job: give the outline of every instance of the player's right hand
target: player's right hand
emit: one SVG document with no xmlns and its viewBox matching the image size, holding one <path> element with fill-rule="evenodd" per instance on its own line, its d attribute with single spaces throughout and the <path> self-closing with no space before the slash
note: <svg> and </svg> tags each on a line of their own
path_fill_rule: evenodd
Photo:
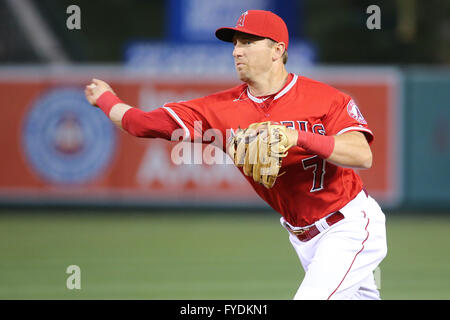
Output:
<svg viewBox="0 0 450 320">
<path fill-rule="evenodd" d="M 115 93 L 109 85 L 105 82 L 101 80 L 97 79 L 94 78 L 90 84 L 86 86 L 85 91 L 85 95 L 89 103 L 93 105 L 94 106 L 96 106 L 96 102 L 97 100 L 104 92 L 109 91 L 115 94 Z"/>
</svg>

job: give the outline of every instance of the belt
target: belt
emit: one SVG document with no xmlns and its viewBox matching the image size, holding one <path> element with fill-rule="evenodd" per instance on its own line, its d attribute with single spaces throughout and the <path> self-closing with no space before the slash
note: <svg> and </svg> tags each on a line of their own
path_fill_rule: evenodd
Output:
<svg viewBox="0 0 450 320">
<path fill-rule="evenodd" d="M 309 226 L 299 229 L 295 230 L 291 228 L 287 223 L 285 226 L 288 230 L 290 232 L 297 237 L 300 241 L 305 242 L 313 238 L 321 232 L 316 225 L 317 222 Z M 337 211 L 325 218 L 318 220 L 319 223 L 321 220 L 326 222 L 326 225 L 331 226 L 340 221 L 344 219 L 344 215 L 339 211 Z M 322 230 L 327 229 L 322 226 L 325 224 L 321 223 Z"/>
</svg>

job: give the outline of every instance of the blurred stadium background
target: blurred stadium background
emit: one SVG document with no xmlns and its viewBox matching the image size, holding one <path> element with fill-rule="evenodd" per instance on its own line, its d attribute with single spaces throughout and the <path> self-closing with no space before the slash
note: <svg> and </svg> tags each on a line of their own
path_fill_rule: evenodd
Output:
<svg viewBox="0 0 450 320">
<path fill-rule="evenodd" d="M 386 214 L 389 252 L 380 267 L 381 293 L 383 299 L 450 299 L 450 2 L 437 0 L 358 1 L 294 0 L 194 0 L 138 1 L 0 0 L 0 144 L 2 152 L 0 176 L 0 299 L 292 299 L 303 276 L 301 267 L 275 212 L 259 201 L 233 166 L 204 164 L 176 165 L 169 160 L 173 143 L 133 138 L 113 127 L 99 110 L 90 107 L 84 98 L 83 88 L 94 77 L 110 82 L 120 98 L 147 111 L 165 103 L 197 97 L 238 84 L 231 61 L 231 46 L 215 40 L 214 32 L 218 27 L 234 24 L 238 16 L 247 9 L 269 9 L 281 15 L 288 23 L 291 39 L 287 70 L 324 81 L 352 95 L 375 133 L 373 169 L 360 173 L 370 193 L 381 203 Z M 366 9 L 375 3 L 381 10 L 381 29 L 368 30 Z M 66 288 L 68 265 L 78 265 L 81 270 L 81 290 Z"/>
</svg>

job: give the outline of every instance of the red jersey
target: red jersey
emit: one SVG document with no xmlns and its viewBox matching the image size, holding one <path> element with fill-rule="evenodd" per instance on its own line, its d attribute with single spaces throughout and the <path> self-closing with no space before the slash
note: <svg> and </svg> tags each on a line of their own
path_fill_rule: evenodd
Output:
<svg viewBox="0 0 450 320">
<path fill-rule="evenodd" d="M 354 130 L 364 132 L 369 142 L 373 139 L 372 133 L 358 108 L 351 97 L 328 85 L 300 76 L 290 74 L 287 82 L 283 89 L 271 97 L 257 98 L 249 92 L 247 84 L 243 84 L 230 89 L 201 98 L 182 102 L 165 104 L 163 108 L 185 131 L 186 135 L 192 140 L 198 133 L 194 133 L 194 121 L 202 121 L 202 132 L 213 128 L 220 131 L 225 139 L 227 130 L 247 127 L 253 123 L 271 120 L 279 122 L 290 128 L 326 135 L 337 135 Z M 334 165 L 298 146 L 293 146 L 288 152 L 288 156 L 283 159 L 281 171 L 286 173 L 277 178 L 275 185 L 270 190 L 255 182 L 252 177 L 245 176 L 259 196 L 278 212 L 293 226 L 306 226 L 325 216 L 342 208 L 362 190 L 362 181 L 354 170 Z M 226 145 L 224 140 L 223 148 L 225 153 Z"/>
</svg>

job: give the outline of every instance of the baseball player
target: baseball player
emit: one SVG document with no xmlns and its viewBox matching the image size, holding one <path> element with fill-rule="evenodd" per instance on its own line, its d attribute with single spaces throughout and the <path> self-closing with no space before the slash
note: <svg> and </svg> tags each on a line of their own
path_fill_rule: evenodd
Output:
<svg viewBox="0 0 450 320">
<path fill-rule="evenodd" d="M 215 34 L 218 39 L 234 44 L 233 56 L 238 77 L 244 83 L 231 89 L 193 100 L 167 104 L 151 112 L 144 112 L 126 104 L 118 98 L 109 85 L 101 80 L 95 79 L 86 87 L 85 94 L 91 104 L 100 108 L 117 126 L 138 137 L 171 139 L 173 130 L 184 130 L 184 139 L 192 141 L 208 129 L 218 130 L 224 138 L 222 151 L 227 152 L 227 130 L 234 132 L 262 123 L 279 123 L 275 130 L 277 138 L 284 137 L 288 151 L 282 159 L 281 174 L 274 177 L 269 184 L 263 183 L 245 166 L 237 166 L 260 197 L 281 215 L 281 224 L 285 229 L 305 271 L 305 276 L 293 299 L 381 299 L 374 280 L 373 272 L 387 253 L 385 217 L 377 202 L 364 190 L 362 180 L 353 169 L 369 169 L 373 163 L 370 144 L 373 140 L 373 134 L 359 109 L 351 97 L 326 84 L 287 71 L 285 66 L 289 44 L 288 30 L 283 20 L 270 11 L 248 10 L 240 16 L 235 27 L 218 28 Z M 239 147 L 232 152 L 242 152 L 246 160 L 251 149 L 247 146 Z M 194 129 L 194 122 L 201 123 L 201 133 Z"/>
</svg>

